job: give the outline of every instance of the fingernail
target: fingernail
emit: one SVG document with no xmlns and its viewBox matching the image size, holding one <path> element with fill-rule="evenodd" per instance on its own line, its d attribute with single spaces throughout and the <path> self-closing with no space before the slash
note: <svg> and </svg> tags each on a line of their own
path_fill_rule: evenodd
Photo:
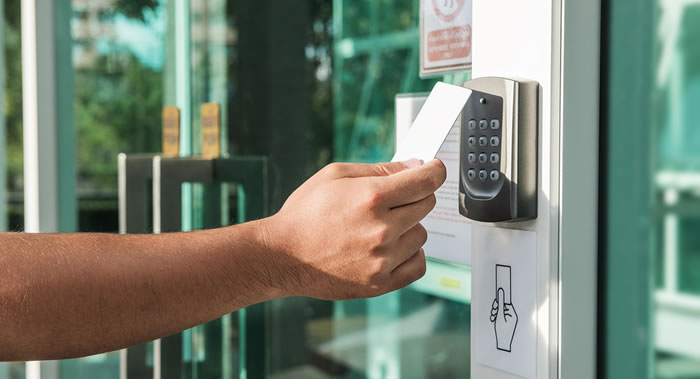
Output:
<svg viewBox="0 0 700 379">
<path fill-rule="evenodd" d="M 411 160 L 404 161 L 401 163 L 405 166 L 410 169 L 411 168 L 413 168 L 421 166 L 425 163 L 424 162 L 423 160 L 415 159 L 409 159 Z"/>
</svg>

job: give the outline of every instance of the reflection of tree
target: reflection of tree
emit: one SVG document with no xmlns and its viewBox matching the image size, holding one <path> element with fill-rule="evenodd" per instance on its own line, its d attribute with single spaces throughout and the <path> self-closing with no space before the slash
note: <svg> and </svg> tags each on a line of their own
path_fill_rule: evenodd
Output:
<svg viewBox="0 0 700 379">
<path fill-rule="evenodd" d="M 310 90 L 311 130 L 311 144 L 314 154 L 311 158 L 309 172 L 315 171 L 332 160 L 333 127 L 332 66 L 332 51 L 333 47 L 332 26 L 332 2 L 325 0 L 312 0 L 310 8 L 311 14 L 310 27 L 308 33 L 307 55 L 309 67 L 307 76 Z"/>
<path fill-rule="evenodd" d="M 119 152 L 146 152 L 159 150 L 160 137 L 159 121 L 163 95 L 162 74 L 140 63 L 126 48 L 115 46 L 116 50 L 109 56 L 101 57 L 93 68 L 74 72 L 75 110 L 79 174 L 83 187 L 116 190 L 116 157 Z M 11 191 L 21 191 L 22 162 L 22 81 L 21 68 L 20 1 L 5 1 L 4 40 L 6 56 L 5 69 L 6 80 L 5 113 L 7 130 L 8 184 Z M 158 6 L 158 0 L 118 0 L 115 5 L 116 10 L 131 18 L 143 21 L 145 12 L 153 10 Z"/>
<path fill-rule="evenodd" d="M 116 191 L 117 169 L 117 153 L 155 152 L 160 150 L 160 113 L 163 103 L 162 72 L 141 63 L 128 47 L 114 43 L 107 54 L 100 56 L 92 68 L 76 70 L 74 74 L 74 88 L 75 120 L 77 132 L 77 144 L 79 188 L 83 190 L 88 189 L 106 190 L 112 192 Z M 159 0 L 117 0 L 114 5 L 115 12 L 138 21 L 145 22 L 145 13 L 155 11 L 159 5 Z"/>
<path fill-rule="evenodd" d="M 118 12 L 123 14 L 127 17 L 141 21 L 145 21 L 145 14 L 148 10 L 152 11 L 156 10 L 159 5 L 159 0 L 117 0 L 115 4 L 115 10 Z"/>
<path fill-rule="evenodd" d="M 4 5 L 4 23 L 3 27 L 5 55 L 5 74 L 6 84 L 4 100 L 6 126 L 7 130 L 7 139 L 8 187 L 10 191 L 22 191 L 21 179 L 23 170 L 22 124 L 22 81 L 21 64 L 20 1 L 6 1 Z"/>
<path fill-rule="evenodd" d="M 81 187 L 116 190 L 116 160 L 118 152 L 154 152 L 159 150 L 160 138 L 159 120 L 163 99 L 162 73 L 144 65 L 133 54 L 127 54 L 118 58 L 116 66 L 113 58 L 104 56 L 99 59 L 94 67 L 88 70 L 76 71 L 74 75 L 75 117 L 78 137 L 77 142 L 79 175 Z"/>
</svg>

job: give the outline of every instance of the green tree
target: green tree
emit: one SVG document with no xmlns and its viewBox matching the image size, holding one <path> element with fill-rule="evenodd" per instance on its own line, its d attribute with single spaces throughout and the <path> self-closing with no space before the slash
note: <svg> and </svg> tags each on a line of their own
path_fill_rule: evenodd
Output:
<svg viewBox="0 0 700 379">
<path fill-rule="evenodd" d="M 4 100 L 4 114 L 7 132 L 7 161 L 8 165 L 7 180 L 7 187 L 10 191 L 17 192 L 22 190 L 23 155 L 22 90 L 21 36 L 20 31 L 21 5 L 19 0 L 5 1 L 3 31 L 5 55 L 5 72 L 6 84 Z"/>
<path fill-rule="evenodd" d="M 160 112 L 163 101 L 162 73 L 142 64 L 131 52 L 116 58 L 117 64 L 112 63 L 115 57 L 102 56 L 92 69 L 76 71 L 74 78 L 75 98 L 75 115 L 78 137 L 78 157 L 79 177 L 82 188 L 106 191 L 116 191 L 117 155 L 121 152 L 131 153 L 140 152 L 155 152 L 159 150 L 160 140 Z"/>
</svg>

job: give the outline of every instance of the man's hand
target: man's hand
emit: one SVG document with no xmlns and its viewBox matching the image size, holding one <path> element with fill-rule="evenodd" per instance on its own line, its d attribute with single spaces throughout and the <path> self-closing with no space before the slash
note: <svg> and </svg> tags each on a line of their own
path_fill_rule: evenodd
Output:
<svg viewBox="0 0 700 379">
<path fill-rule="evenodd" d="M 341 299 L 376 296 L 402 287 L 421 277 L 425 270 L 425 259 L 421 247 L 426 240 L 426 232 L 419 223 L 435 204 L 434 192 L 445 179 L 445 169 L 441 162 L 434 161 L 418 167 L 417 162 L 369 165 L 351 164 L 332 164 L 310 179 L 292 195 L 279 213 L 267 219 L 211 230 L 156 235 L 48 234 L 0 233 L 0 360 L 40 360 L 72 358 L 110 351 L 162 337 L 214 319 L 239 309 L 278 297 L 300 295 L 326 299 Z"/>
<path fill-rule="evenodd" d="M 323 299 L 345 299 L 378 296 L 405 286 L 424 276 L 426 265 L 422 247 L 427 239 L 427 232 L 419 222 L 434 208 L 436 200 L 434 193 L 446 179 L 446 168 L 438 159 L 422 165 L 417 161 L 374 164 L 359 164 L 337 163 L 329 165 L 314 176 L 292 194 L 278 214 L 266 220 L 269 244 L 272 250 L 281 253 L 273 255 L 280 270 L 276 276 L 282 281 L 277 284 L 283 295 L 300 295 Z"/>
</svg>

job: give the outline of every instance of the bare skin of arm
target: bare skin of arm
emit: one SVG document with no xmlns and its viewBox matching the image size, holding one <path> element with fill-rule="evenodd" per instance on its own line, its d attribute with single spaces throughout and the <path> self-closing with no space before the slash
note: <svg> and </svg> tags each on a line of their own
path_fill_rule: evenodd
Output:
<svg viewBox="0 0 700 379">
<path fill-rule="evenodd" d="M 172 334 L 253 304 L 280 297 L 301 296 L 336 300 L 377 296 L 406 286 L 425 274 L 425 258 L 422 248 L 428 234 L 419 223 L 435 205 L 434 191 L 445 181 L 445 167 L 437 160 L 421 165 L 416 162 L 375 164 L 332 164 L 323 169 L 293 193 L 278 214 L 262 220 L 213 230 L 156 235 L 57 234 L 0 233 L 0 361 L 64 359 L 111 351 Z"/>
</svg>

